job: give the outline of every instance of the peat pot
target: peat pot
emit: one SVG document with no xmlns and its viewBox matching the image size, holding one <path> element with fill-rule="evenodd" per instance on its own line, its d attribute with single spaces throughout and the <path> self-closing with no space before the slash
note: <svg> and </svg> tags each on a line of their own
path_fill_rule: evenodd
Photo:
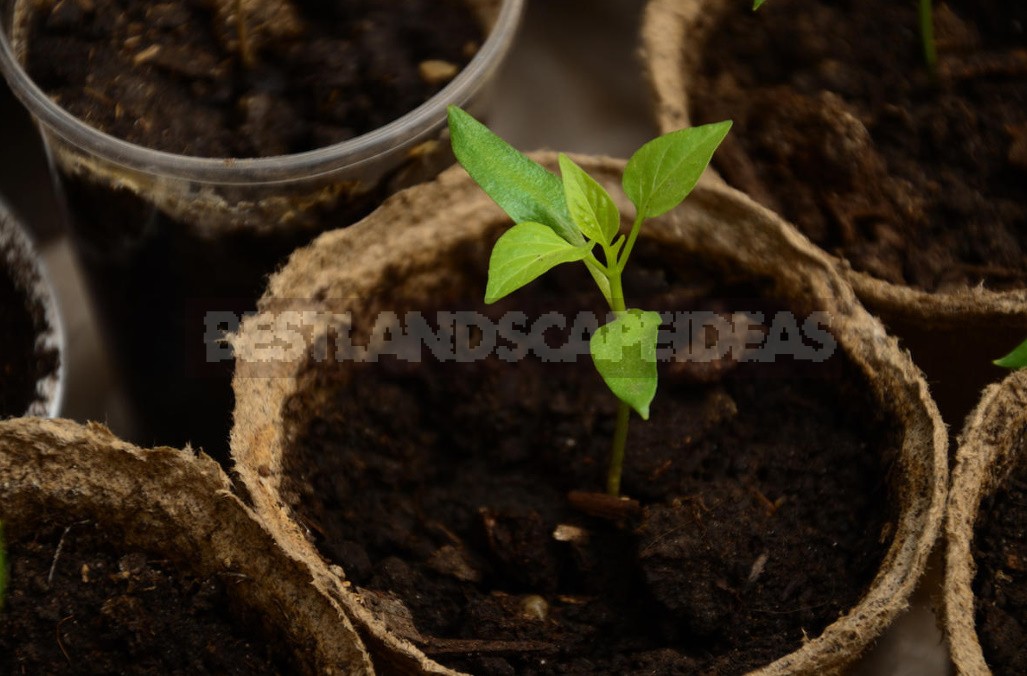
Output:
<svg viewBox="0 0 1027 676">
<path fill-rule="evenodd" d="M 335 574 L 335 595 L 363 633 L 380 670 L 431 673 L 673 673 L 825 673 L 849 665 L 906 607 L 940 528 L 947 480 L 947 435 L 919 371 L 857 300 L 828 259 L 771 212 L 719 183 L 703 180 L 682 206 L 645 225 L 624 283 L 630 304 L 662 311 L 665 333 L 657 353 L 660 384 L 649 422 L 632 421 L 623 478 L 624 500 L 600 495 L 616 406 L 581 347 L 603 311 L 586 270 L 567 265 L 493 306 L 482 303 L 490 246 L 510 223 L 459 167 L 428 183 L 400 193 L 352 228 L 327 233 L 292 255 L 232 340 L 238 356 L 232 452 L 239 476 L 270 529 L 313 568 Z M 577 161 L 624 206 L 620 160 L 579 157 Z M 535 156 L 552 169 L 556 155 Z"/>
<path fill-rule="evenodd" d="M 829 254 L 864 304 L 905 344 L 927 377 L 944 418 L 950 426 L 962 425 L 983 387 L 1004 375 L 990 362 L 1011 351 L 1027 334 L 1025 261 L 1027 257 L 1025 182 L 1027 178 L 1027 75 L 1022 62 L 1024 8 L 1016 3 L 995 1 L 935 3 L 933 20 L 938 49 L 936 75 L 926 68 L 918 30 L 916 3 L 810 3 L 788 0 L 768 3 L 755 13 L 746 4 L 723 0 L 652 0 L 646 5 L 642 39 L 645 68 L 654 96 L 656 117 L 662 131 L 731 117 L 736 124 L 713 164 L 720 177 L 778 213 Z M 970 347 L 975 358 L 952 359 Z"/>
<path fill-rule="evenodd" d="M 69 663 L 90 673 L 255 673 L 368 674 L 373 672 L 359 637 L 316 575 L 284 550 L 235 495 L 227 477 L 211 458 L 169 448 L 141 449 L 119 440 L 99 424 L 84 426 L 68 421 L 21 418 L 0 422 L 0 519 L 3 525 L 9 578 L 0 617 L 0 670 L 9 673 L 53 673 L 67 670 Z"/>
</svg>

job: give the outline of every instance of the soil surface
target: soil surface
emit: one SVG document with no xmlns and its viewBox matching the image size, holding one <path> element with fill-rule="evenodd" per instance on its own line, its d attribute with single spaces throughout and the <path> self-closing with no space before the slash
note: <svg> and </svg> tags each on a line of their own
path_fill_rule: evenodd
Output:
<svg viewBox="0 0 1027 676">
<path fill-rule="evenodd" d="M 234 3 L 203 0 L 60 0 L 35 13 L 29 27 L 27 69 L 38 85 L 73 115 L 110 134 L 141 145 L 181 154 L 210 157 L 263 157 L 305 151 L 344 141 L 395 120 L 439 91 L 474 55 L 483 38 L 481 28 L 464 3 L 457 0 L 342 0 L 328 3 L 315 0 L 265 0 L 242 3 L 250 8 L 245 24 L 246 39 L 241 43 Z M 239 44 L 249 45 L 245 58 Z"/>
<path fill-rule="evenodd" d="M 38 399 L 36 386 L 39 380 L 55 372 L 58 367 L 58 356 L 54 350 L 36 348 L 36 339 L 42 327 L 46 325 L 43 307 L 29 300 L 24 291 L 16 286 L 8 271 L 3 265 L 4 251 L 0 248 L 0 418 L 23 415 L 31 404 Z"/>
<path fill-rule="evenodd" d="M 9 532 L 10 587 L 0 619 L 0 671 L 7 674 L 188 674 L 209 673 L 242 675 L 296 673 L 276 650 L 278 643 L 262 636 L 258 618 L 233 614 L 228 590 L 234 581 L 227 578 L 194 578 L 170 563 L 115 543 L 118 536 L 87 522 L 53 524 L 21 537 Z"/>
<path fill-rule="evenodd" d="M 1027 287 L 1027 4 L 1017 0 L 952 0 L 934 5 L 939 62 L 937 78 L 932 80 L 922 55 L 915 3 L 886 0 L 775 0 L 754 13 L 749 2 L 734 2 L 708 41 L 701 76 L 691 92 L 694 117 L 700 123 L 732 118 L 736 125 L 713 161 L 727 180 L 785 216 L 820 246 L 850 261 L 853 267 L 883 280 L 938 293 L 983 283 L 994 290 Z"/>
<path fill-rule="evenodd" d="M 342 565 L 348 577 L 399 633 L 446 666 L 481 674 L 742 673 L 794 650 L 859 601 L 891 541 L 894 519 L 886 477 L 899 445 L 892 423 L 876 414 L 864 380 L 839 352 L 821 364 L 739 362 L 735 360 L 660 362 L 661 380 L 650 421 L 631 423 L 623 488 L 631 502 L 611 502 L 591 492 L 602 488 L 616 405 L 593 368 L 586 354 L 573 363 L 545 363 L 535 357 L 512 363 L 495 355 L 468 363 L 440 362 L 425 348 L 422 363 L 383 357 L 375 364 L 314 363 L 304 376 L 304 391 L 288 404 L 288 433 L 295 442 L 285 456 L 284 494 L 327 558 Z M 764 311 L 769 321 L 778 305 L 761 299 L 748 287 L 725 287 L 712 296 L 708 283 L 687 283 L 668 271 L 635 272 L 625 283 L 630 297 L 655 310 Z M 488 308 L 468 299 L 440 299 L 436 308 L 473 310 L 494 319 L 519 309 L 530 319 L 552 312 L 598 311 L 586 272 L 565 266 L 532 287 Z M 546 332 L 549 347 L 563 346 L 567 332 Z"/>
<path fill-rule="evenodd" d="M 1027 673 L 1027 471 L 1022 462 L 1012 475 L 994 495 L 982 502 L 973 542 L 973 557 L 978 569 L 973 584 L 975 596 L 977 632 L 986 661 L 995 675 L 1015 675 Z"/>
</svg>

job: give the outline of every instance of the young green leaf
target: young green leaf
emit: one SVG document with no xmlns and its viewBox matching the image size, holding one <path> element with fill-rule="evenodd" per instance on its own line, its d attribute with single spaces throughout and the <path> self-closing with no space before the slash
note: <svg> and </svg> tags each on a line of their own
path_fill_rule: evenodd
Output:
<svg viewBox="0 0 1027 676">
<path fill-rule="evenodd" d="M 614 395 L 632 408 L 644 419 L 649 418 L 649 408 L 657 390 L 656 345 L 661 319 L 659 313 L 632 309 L 618 315 L 616 319 L 600 327 L 593 335 L 590 341 L 590 348 L 596 368 Z"/>
<path fill-rule="evenodd" d="M 586 237 L 603 245 L 609 245 L 618 232 L 620 225 L 620 217 L 619 212 L 613 200 L 605 189 L 567 156 L 560 152 L 559 161 L 567 207 L 574 222 Z"/>
<path fill-rule="evenodd" d="M 516 224 L 502 235 L 493 248 L 489 264 L 485 302 L 490 304 L 527 284 L 559 264 L 584 259 L 590 252 L 592 244 L 574 246 L 563 239 L 543 224 L 532 222 Z"/>
<path fill-rule="evenodd" d="M 682 129 L 661 136 L 643 145 L 628 161 L 623 177 L 623 188 L 642 218 L 652 218 L 663 214 L 680 204 L 691 191 L 708 165 L 715 151 L 730 129 L 731 120 L 717 123 Z"/>
<path fill-rule="evenodd" d="M 1027 341 L 1025 341 L 1004 357 L 993 361 L 994 364 L 1001 367 L 1012 369 L 1018 369 L 1027 367 Z"/>
<path fill-rule="evenodd" d="M 519 152 L 466 112 L 454 106 L 448 106 L 448 116 L 452 147 L 456 158 L 478 184 L 515 222 L 537 222 L 549 227 L 564 240 L 575 245 L 583 244 L 584 239 L 569 215 L 560 178 Z"/>
<path fill-rule="evenodd" d="M 753 11 L 757 10 L 766 0 L 754 0 L 753 5 Z"/>
</svg>

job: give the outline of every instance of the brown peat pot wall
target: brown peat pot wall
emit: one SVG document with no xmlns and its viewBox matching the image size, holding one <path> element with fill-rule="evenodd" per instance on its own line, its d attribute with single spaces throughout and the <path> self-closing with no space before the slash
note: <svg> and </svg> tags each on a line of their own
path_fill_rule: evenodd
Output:
<svg viewBox="0 0 1027 676">
<path fill-rule="evenodd" d="M 1027 371 L 1019 371 L 985 390 L 979 404 L 968 419 L 961 435 L 953 472 L 946 519 L 946 563 L 944 587 L 944 613 L 946 633 L 954 663 L 959 674 L 1021 673 L 1027 653 L 1027 638 L 1018 627 L 1024 626 L 1027 592 L 1025 571 L 1024 530 L 1027 519 L 1023 514 L 1025 477 L 1027 465 Z"/>
<path fill-rule="evenodd" d="M 491 344 L 487 322 L 446 332 L 442 310 L 472 310 L 480 320 L 529 322 L 596 306 L 588 277 L 562 267 L 552 281 L 522 289 L 505 305 L 481 305 L 489 246 L 510 222 L 459 167 L 429 183 L 400 193 L 365 220 L 345 230 L 328 233 L 292 256 L 233 340 L 237 356 L 232 457 L 256 509 L 292 554 L 334 578 L 334 593 L 360 629 L 381 671 L 508 673 L 525 670 L 702 671 L 817 674 L 842 668 L 856 658 L 906 606 L 940 528 L 947 482 L 947 435 L 918 369 L 860 304 L 826 257 L 766 209 L 721 184 L 703 180 L 684 205 L 645 226 L 626 289 L 642 306 L 721 319 L 713 345 L 704 324 L 661 367 L 661 387 L 650 422 L 633 421 L 624 479 L 625 501 L 587 493 L 601 486 L 614 406 L 585 356 L 568 365 L 529 358 L 508 343 Z M 703 346 L 717 348 L 733 320 L 743 322 L 752 347 L 775 332 L 780 309 L 825 318 L 819 344 L 836 347 L 826 359 L 760 359 L 743 347 L 703 360 Z M 576 158 L 624 206 L 618 159 Z M 396 358 L 362 359 L 350 347 L 412 334 L 423 344 L 392 344 Z M 413 330 L 417 315 L 439 318 L 433 334 Z M 531 347 L 537 354 L 553 348 L 556 330 Z M 535 157 L 552 169 L 557 157 L 549 152 Z M 752 309 L 768 310 L 762 325 Z"/>
<path fill-rule="evenodd" d="M 921 55 L 914 4 L 822 3 L 811 9 L 798 2 L 769 2 L 754 14 L 747 5 L 726 0 L 650 0 L 644 13 L 642 51 L 662 131 L 732 116 L 738 123 L 714 162 L 718 176 L 779 213 L 829 253 L 867 308 L 881 317 L 889 331 L 900 338 L 927 376 L 946 423 L 960 426 L 985 385 L 1003 376 L 990 362 L 1008 352 L 1027 335 L 1027 287 L 1022 276 L 1027 246 L 1022 234 L 1025 209 L 1022 187 L 1027 176 L 1027 145 L 1016 136 L 1023 127 L 1027 79 L 1015 27 L 1023 9 L 1011 2 L 936 3 L 935 24 L 940 54 L 938 80 L 931 81 Z M 971 345 L 981 359 L 951 359 Z M 752 72 L 741 74 L 732 69 L 744 63 Z"/>
<path fill-rule="evenodd" d="M 161 674 L 171 670 L 262 673 L 367 674 L 372 670 L 363 646 L 349 621 L 304 564 L 286 555 L 268 532 L 234 494 L 228 478 L 209 457 L 168 448 L 140 449 L 120 440 L 100 425 L 83 426 L 69 421 L 22 418 L 0 422 L 0 519 L 3 523 L 10 577 L 0 621 L 0 660 L 6 673 L 54 673 L 76 663 L 87 669 Z"/>
</svg>

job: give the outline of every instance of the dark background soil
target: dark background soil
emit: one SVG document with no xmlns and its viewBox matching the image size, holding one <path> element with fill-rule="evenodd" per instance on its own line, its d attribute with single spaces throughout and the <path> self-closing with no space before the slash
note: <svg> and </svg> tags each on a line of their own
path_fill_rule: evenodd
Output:
<svg viewBox="0 0 1027 676">
<path fill-rule="evenodd" d="M 974 587 L 977 632 L 987 664 L 997 676 L 1027 674 L 1027 551 L 1027 471 L 1022 460 L 1011 476 L 995 494 L 982 501 L 973 541 L 973 559 L 977 566 Z M 1019 442 L 1021 459 L 1027 438 L 1026 429 Z"/>
<path fill-rule="evenodd" d="M 27 70 L 39 86 L 76 117 L 115 136 L 145 146 L 176 153 L 208 157 L 258 157 L 300 152 L 340 142 L 389 123 L 422 103 L 446 83 L 423 80 L 417 67 L 425 60 L 441 60 L 463 67 L 483 40 L 480 26 L 460 0 L 341 0 L 330 2 L 295 0 L 291 3 L 301 20 L 301 33 L 265 41 L 252 68 L 242 66 L 233 28 L 215 17 L 210 2 L 195 0 L 156 2 L 133 0 L 61 0 L 36 15 L 29 32 Z"/>
<path fill-rule="evenodd" d="M 280 653 L 280 641 L 263 634 L 258 619 L 235 612 L 228 590 L 234 581 L 230 578 L 199 578 L 186 574 L 175 564 L 117 544 L 118 535 L 89 522 L 54 521 L 32 533 L 8 534 L 10 583 L 4 608 L 0 616 L 0 671 L 7 674 L 149 674 L 155 675 L 212 673 L 237 675 L 296 673 Z"/>
<path fill-rule="evenodd" d="M 57 371 L 59 357 L 53 350 L 37 349 L 36 338 L 45 325 L 44 309 L 38 303 L 30 301 L 23 290 L 16 287 L 9 271 L 3 266 L 4 252 L 0 249 L 0 418 L 23 415 L 31 403 L 37 399 L 37 381 Z"/>
<path fill-rule="evenodd" d="M 394 628 L 444 664 L 476 673 L 742 673 L 792 651 L 858 601 L 890 544 L 893 520 L 886 478 L 898 444 L 892 425 L 875 414 L 862 377 L 839 354 L 810 370 L 789 363 L 665 365 L 651 421 L 632 420 L 623 492 L 642 503 L 640 509 L 602 519 L 568 498 L 569 492 L 602 490 L 615 404 L 586 356 L 579 364 L 505 363 L 497 358 L 469 363 L 440 363 L 427 355 L 424 365 L 389 359 L 352 369 L 316 364 L 304 377 L 316 397 L 290 401 L 290 434 L 296 441 L 286 456 L 285 491 L 320 548 L 373 603 L 389 609 L 394 620 L 410 610 L 414 623 L 400 621 Z M 771 307 L 748 287 L 725 288 L 711 301 L 705 281 L 672 292 L 673 273 L 647 272 L 628 281 L 628 290 L 652 309 L 747 309 Z M 465 299 L 444 308 L 471 308 L 494 315 L 517 308 L 534 317 L 552 309 L 596 308 L 587 278 L 565 268 L 549 282 L 488 309 Z M 560 541 L 553 533 L 560 524 L 581 529 L 576 541 Z"/>
<path fill-rule="evenodd" d="M 1027 6 L 1019 0 L 965 0 L 934 4 L 940 76 L 932 81 L 922 58 L 915 3 L 884 0 L 772 0 L 754 14 L 749 3 L 735 2 L 707 44 L 701 77 L 691 93 L 694 116 L 700 123 L 733 118 L 734 130 L 713 161 L 727 180 L 785 216 L 818 244 L 850 261 L 853 267 L 887 281 L 931 291 L 947 291 L 981 282 L 994 289 L 1021 288 L 1027 281 Z"/>
</svg>

